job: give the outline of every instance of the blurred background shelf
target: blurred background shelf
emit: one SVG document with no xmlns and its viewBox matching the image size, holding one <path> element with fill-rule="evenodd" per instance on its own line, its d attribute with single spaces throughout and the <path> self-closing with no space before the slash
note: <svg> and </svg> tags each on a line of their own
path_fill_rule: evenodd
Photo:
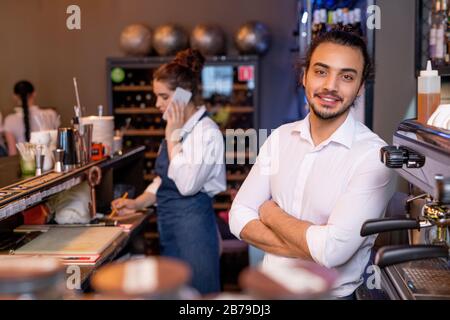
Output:
<svg viewBox="0 0 450 320">
<path fill-rule="evenodd" d="M 251 141 L 249 135 L 258 134 L 259 122 L 259 58 L 255 56 L 223 56 L 207 58 L 201 77 L 199 92 L 200 97 L 207 109 L 211 118 L 216 122 L 224 136 L 224 143 L 228 148 L 225 155 L 227 178 L 227 189 L 215 197 L 213 206 L 217 216 L 218 226 L 223 239 L 234 239 L 230 232 L 228 225 L 228 212 L 235 196 L 251 167 L 257 151 L 249 151 Z M 127 58 L 109 58 L 107 62 L 108 104 L 110 111 L 115 117 L 115 129 L 121 129 L 124 135 L 124 148 L 128 149 L 141 145 L 145 146 L 144 164 L 142 176 L 146 184 L 151 183 L 156 176 L 155 171 L 155 163 L 160 145 L 165 136 L 164 123 L 160 112 L 156 107 L 156 97 L 152 90 L 152 74 L 162 64 L 170 61 L 171 57 L 155 57 L 137 58 L 129 57 Z M 148 241 L 155 243 L 158 239 L 157 230 L 154 226 L 154 231 L 148 234 Z M 112 78 L 113 73 L 124 75 L 121 79 Z"/>
</svg>

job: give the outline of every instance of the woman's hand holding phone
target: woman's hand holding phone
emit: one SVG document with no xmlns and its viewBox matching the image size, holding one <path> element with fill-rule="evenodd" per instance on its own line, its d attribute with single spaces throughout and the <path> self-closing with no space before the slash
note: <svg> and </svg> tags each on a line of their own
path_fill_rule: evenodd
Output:
<svg viewBox="0 0 450 320">
<path fill-rule="evenodd" d="M 178 142 L 180 137 L 179 134 L 180 130 L 183 126 L 185 121 L 184 116 L 184 107 L 177 101 L 172 101 L 171 106 L 167 111 L 167 124 L 165 130 L 165 136 L 167 141 L 172 141 Z"/>
</svg>

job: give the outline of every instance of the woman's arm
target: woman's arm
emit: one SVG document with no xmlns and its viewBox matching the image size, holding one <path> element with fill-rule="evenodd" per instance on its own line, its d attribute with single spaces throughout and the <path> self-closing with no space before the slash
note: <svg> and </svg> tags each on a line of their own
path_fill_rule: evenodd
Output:
<svg viewBox="0 0 450 320">
<path fill-rule="evenodd" d="M 141 210 L 150 206 L 156 203 L 156 194 L 149 192 L 145 192 L 143 193 L 135 199 L 136 203 L 136 210 Z"/>
<path fill-rule="evenodd" d="M 16 142 L 16 140 L 14 136 L 11 132 L 6 131 L 4 132 L 8 150 L 8 155 L 11 156 L 17 155 Z"/>
<path fill-rule="evenodd" d="M 173 180 L 181 194 L 185 196 L 189 196 L 198 193 L 215 173 L 220 171 L 220 166 L 224 166 L 224 147 L 223 136 L 219 129 L 215 128 L 206 128 L 207 124 L 199 123 L 193 130 L 183 143 L 182 147 L 171 160 L 168 169 L 168 177 Z"/>
<path fill-rule="evenodd" d="M 156 203 L 156 193 L 158 189 L 161 184 L 161 179 L 158 175 L 153 181 L 147 188 L 144 193 L 143 193 L 135 199 L 125 199 L 119 198 L 112 201 L 111 206 L 117 210 L 120 215 L 128 214 L 140 210 L 144 209 Z"/>
</svg>

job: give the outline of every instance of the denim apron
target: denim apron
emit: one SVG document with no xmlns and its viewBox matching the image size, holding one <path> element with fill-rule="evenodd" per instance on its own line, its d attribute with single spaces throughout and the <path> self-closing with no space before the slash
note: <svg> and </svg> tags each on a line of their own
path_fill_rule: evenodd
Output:
<svg viewBox="0 0 450 320">
<path fill-rule="evenodd" d="M 167 141 L 163 140 L 160 151 L 155 163 L 155 172 L 161 178 L 162 182 L 157 192 L 157 210 L 161 255 L 176 258 L 185 262 L 191 267 L 192 273 L 191 285 L 202 294 L 212 293 L 220 291 L 219 254 L 219 247 L 217 229 L 212 200 L 206 193 L 200 192 L 191 196 L 184 196 L 180 194 L 173 180 L 168 177 L 169 158 L 168 156 Z M 207 116 L 206 111 L 199 120 Z"/>
</svg>

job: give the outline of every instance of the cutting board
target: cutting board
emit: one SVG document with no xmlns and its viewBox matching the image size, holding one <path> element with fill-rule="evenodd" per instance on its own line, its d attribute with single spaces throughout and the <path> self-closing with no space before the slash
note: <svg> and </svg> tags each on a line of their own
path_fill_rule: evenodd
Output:
<svg viewBox="0 0 450 320">
<path fill-rule="evenodd" d="M 65 255 L 69 256 L 76 255 L 100 255 L 122 232 L 122 228 L 118 227 L 81 227 L 77 228 L 53 228 L 49 230 L 15 251 L 16 255 Z"/>
</svg>

